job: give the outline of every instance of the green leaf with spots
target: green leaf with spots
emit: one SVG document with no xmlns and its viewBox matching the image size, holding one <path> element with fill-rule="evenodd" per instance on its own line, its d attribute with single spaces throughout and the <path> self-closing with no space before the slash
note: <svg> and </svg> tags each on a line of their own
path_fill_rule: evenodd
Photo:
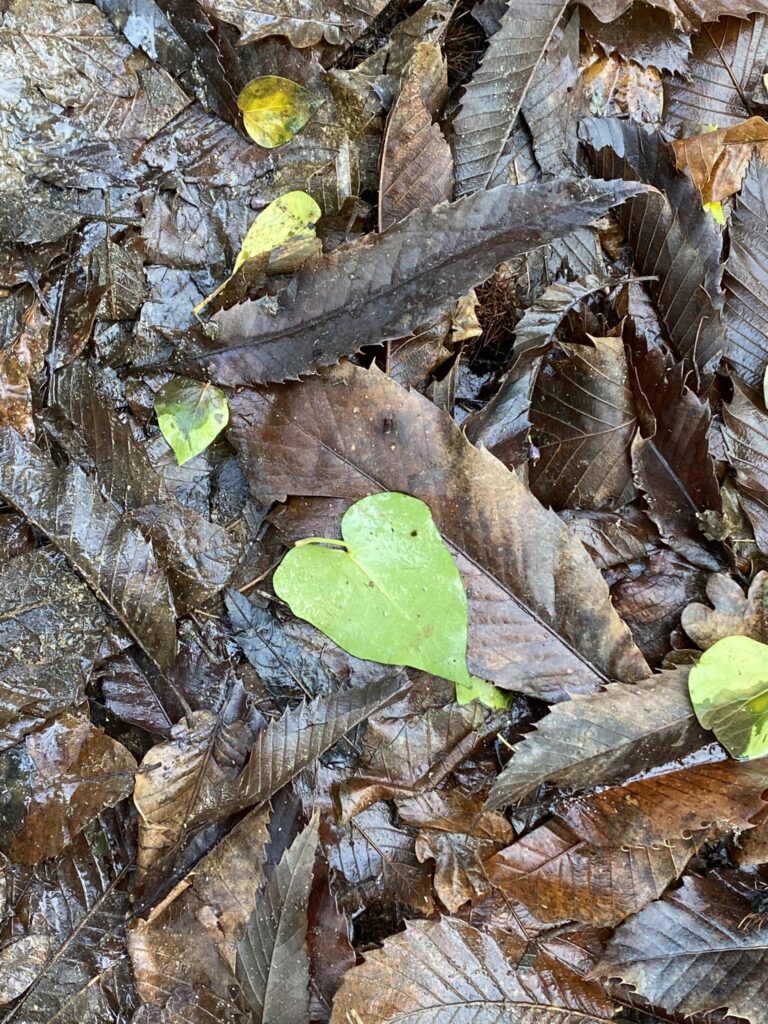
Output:
<svg viewBox="0 0 768 1024">
<path fill-rule="evenodd" d="M 510 698 L 490 684 L 469 675 L 466 665 L 468 626 L 467 600 L 459 571 L 434 522 L 428 505 L 406 494 L 386 492 L 363 498 L 348 509 L 341 522 L 343 541 L 312 537 L 301 541 L 286 555 L 273 577 L 273 588 L 297 616 L 309 621 L 349 653 L 363 659 L 421 669 L 455 682 L 460 703 L 478 698 L 491 707 L 509 707 Z"/>
<path fill-rule="evenodd" d="M 247 83 L 238 96 L 237 103 L 242 114 L 245 128 L 249 136 L 258 144 L 266 148 L 275 148 L 286 144 L 300 131 L 324 102 L 320 97 L 313 95 L 299 83 L 277 76 L 262 76 L 254 79 Z"/>
<path fill-rule="evenodd" d="M 210 384 L 186 378 L 176 377 L 171 380 L 158 391 L 154 406 L 159 426 L 163 436 L 175 453 L 179 465 L 183 465 L 207 448 L 228 423 L 229 410 L 226 396 L 222 390 Z"/>
<path fill-rule="evenodd" d="M 704 728 L 713 730 L 717 738 L 733 757 L 744 760 L 768 756 L 768 646 L 745 636 L 730 636 L 719 640 L 705 652 L 689 673 L 689 691 L 697 718 Z"/>
</svg>

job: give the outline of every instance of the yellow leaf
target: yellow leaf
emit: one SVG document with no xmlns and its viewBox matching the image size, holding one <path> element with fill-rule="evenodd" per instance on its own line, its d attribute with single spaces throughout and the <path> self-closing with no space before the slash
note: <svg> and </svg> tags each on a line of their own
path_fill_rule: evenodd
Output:
<svg viewBox="0 0 768 1024">
<path fill-rule="evenodd" d="M 703 204 L 704 210 L 708 212 L 719 225 L 724 226 L 726 222 L 722 205 L 722 202 L 718 201 L 714 202 L 708 202 Z"/>
<path fill-rule="evenodd" d="M 287 193 L 275 200 L 256 216 L 244 239 L 233 269 L 233 274 L 248 260 L 269 252 L 293 238 L 313 238 L 315 234 L 314 226 L 321 216 L 321 209 L 313 198 L 303 191 L 298 190 Z"/>
<path fill-rule="evenodd" d="M 288 143 L 304 126 L 324 101 L 318 97 L 314 96 L 300 84 L 278 76 L 265 76 L 251 80 L 240 93 L 237 101 L 238 107 L 243 114 L 245 130 L 254 141 L 265 148 L 274 148 Z"/>
</svg>

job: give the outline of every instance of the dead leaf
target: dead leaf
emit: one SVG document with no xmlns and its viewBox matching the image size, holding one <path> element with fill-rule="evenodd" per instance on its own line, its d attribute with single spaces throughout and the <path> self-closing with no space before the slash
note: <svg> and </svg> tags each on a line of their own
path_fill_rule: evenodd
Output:
<svg viewBox="0 0 768 1024">
<path fill-rule="evenodd" d="M 761 117 L 753 117 L 743 122 L 695 136 L 689 136 L 673 142 L 678 169 L 688 170 L 705 203 L 720 202 L 739 191 L 751 159 L 756 155 L 764 159 L 768 156 L 768 123 Z"/>
</svg>

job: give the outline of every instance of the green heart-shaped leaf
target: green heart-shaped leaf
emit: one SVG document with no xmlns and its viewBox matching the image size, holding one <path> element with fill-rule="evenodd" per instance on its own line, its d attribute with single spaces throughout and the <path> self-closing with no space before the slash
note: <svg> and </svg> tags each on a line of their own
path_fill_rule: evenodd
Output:
<svg viewBox="0 0 768 1024">
<path fill-rule="evenodd" d="M 229 411 L 226 396 L 222 390 L 210 384 L 190 379 L 178 377 L 172 379 L 157 392 L 154 406 L 159 426 L 163 436 L 175 453 L 179 465 L 183 465 L 207 448 L 228 423 Z"/>
<path fill-rule="evenodd" d="M 364 498 L 348 509 L 341 522 L 343 541 L 310 538 L 299 542 L 285 557 L 273 576 L 274 589 L 296 615 L 312 623 L 345 650 L 359 658 L 420 669 L 456 682 L 458 700 L 465 702 L 476 698 L 493 707 L 509 707 L 509 697 L 488 683 L 469 675 L 466 665 L 468 626 L 467 600 L 458 568 L 435 526 L 429 507 L 418 499 L 391 491 Z"/>
<path fill-rule="evenodd" d="M 768 756 L 768 646 L 745 636 L 730 636 L 719 640 L 708 649 L 689 673 L 689 691 L 697 718 L 704 728 L 713 730 L 717 738 L 733 757 L 745 760 Z"/>
<path fill-rule="evenodd" d="M 237 99 L 238 107 L 243 114 L 244 126 L 249 136 L 258 144 L 266 148 L 275 148 L 286 144 L 300 131 L 315 112 L 323 103 L 322 99 L 313 95 L 298 83 L 278 76 L 264 76 L 250 80 L 242 90 Z"/>
</svg>

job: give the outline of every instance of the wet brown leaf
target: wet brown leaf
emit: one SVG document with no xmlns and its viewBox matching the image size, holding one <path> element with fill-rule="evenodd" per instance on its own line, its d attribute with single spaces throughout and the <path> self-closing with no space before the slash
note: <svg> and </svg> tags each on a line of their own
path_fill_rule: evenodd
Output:
<svg viewBox="0 0 768 1024">
<path fill-rule="evenodd" d="M 403 491 L 427 502 L 445 539 L 464 560 L 460 562 L 470 602 L 469 666 L 473 672 L 513 689 L 522 688 L 526 674 L 542 688 L 542 682 L 574 692 L 595 690 L 605 678 L 640 678 L 648 672 L 608 600 L 605 585 L 585 552 L 555 515 L 538 504 L 516 477 L 489 454 L 470 445 L 447 416 L 414 392 L 409 394 L 378 372 L 343 364 L 331 372 L 302 384 L 233 396 L 231 435 L 247 473 L 253 474 L 264 497 L 319 494 L 354 499 L 379 490 Z M 536 550 L 536 558 L 529 562 L 525 552 Z M 535 649 L 535 673 L 528 652 Z"/>
<path fill-rule="evenodd" d="M 640 781 L 576 801 L 564 811 L 555 810 L 554 823 L 542 825 L 490 859 L 487 866 L 490 880 L 513 898 L 526 904 L 539 918 L 553 922 L 573 920 L 600 925 L 614 925 L 659 897 L 671 882 L 682 874 L 687 862 L 708 835 L 717 836 L 727 831 L 750 828 L 750 819 L 764 806 L 761 797 L 768 779 L 768 768 L 758 760 L 747 765 L 725 760 L 718 764 L 706 764 Z"/>
<path fill-rule="evenodd" d="M 18 746 L 7 751 L 3 758 L 4 787 L 6 791 L 3 813 L 5 825 L 0 846 L 16 862 L 29 865 L 58 856 L 88 824 L 107 808 L 116 804 L 132 791 L 136 762 L 127 749 L 85 720 L 65 713 L 30 735 Z"/>
<path fill-rule="evenodd" d="M 686 879 L 682 887 L 650 905 L 620 928 L 610 942 L 594 973 L 596 977 L 618 979 L 634 987 L 641 997 L 667 1013 L 686 1015 L 721 1010 L 757 1024 L 765 1019 L 765 964 L 767 931 L 765 925 L 747 929 L 740 928 L 740 923 L 751 909 L 747 900 L 716 876 L 700 878 L 694 876 Z"/>
<path fill-rule="evenodd" d="M 382 231 L 416 209 L 424 209 L 451 198 L 453 193 L 453 160 L 449 144 L 434 121 L 441 111 L 447 95 L 447 73 L 439 45 L 425 43 L 417 47 L 411 60 L 404 69 L 399 92 L 388 118 L 382 149 L 379 191 L 379 226 Z"/>
<path fill-rule="evenodd" d="M 21 317 L 20 331 L 13 340 L 4 342 L 0 352 L 0 426 L 13 427 L 25 440 L 35 440 L 35 427 L 32 415 L 32 392 L 30 379 L 43 370 L 45 354 L 47 350 L 50 323 L 41 311 L 38 300 L 34 298 Z"/>
<path fill-rule="evenodd" d="M 527 251 L 591 221 L 613 205 L 636 193 L 637 185 L 596 184 L 582 179 L 532 186 L 505 186 L 426 211 L 417 211 L 385 232 L 309 260 L 296 277 L 297 297 L 291 306 L 274 315 L 263 304 L 246 302 L 216 315 L 220 340 L 209 346 L 209 351 L 182 361 L 191 373 L 203 370 L 224 385 L 286 380 L 315 371 L 359 350 L 363 346 L 400 338 L 441 310 L 447 297 L 458 296 L 489 276 L 500 261 Z"/>
<path fill-rule="evenodd" d="M 673 142 L 678 169 L 689 171 L 697 188 L 701 191 L 703 203 L 720 202 L 739 191 L 750 160 L 757 155 L 764 159 L 768 154 L 768 123 L 761 117 L 753 117 L 744 122 L 695 136 L 690 136 Z"/>
<path fill-rule="evenodd" d="M 613 1003 L 567 968 L 541 956 L 531 969 L 515 967 L 524 947 L 517 938 L 502 932 L 484 933 L 456 919 L 443 918 L 433 922 L 424 921 L 410 922 L 405 931 L 387 940 L 382 949 L 367 953 L 364 964 L 348 971 L 336 998 L 330 1024 L 345 1024 L 356 1013 L 369 1024 L 386 1024 L 405 1018 L 426 1021 L 440 1014 L 459 1012 L 467 1017 L 499 1024 L 519 1014 L 534 1014 L 541 1024 L 549 1024 L 566 1014 L 571 1021 L 598 1022 L 613 1019 Z"/>
<path fill-rule="evenodd" d="M 693 602 L 682 609 L 681 624 L 688 635 L 704 651 L 725 636 L 743 635 L 762 642 L 768 640 L 768 617 L 766 613 L 766 603 L 768 580 L 768 573 L 761 571 L 756 574 L 750 585 L 746 595 L 737 582 L 725 574 L 713 574 L 706 583 L 706 595 L 713 607 L 697 602 Z"/>
<path fill-rule="evenodd" d="M 768 430 L 768 416 L 743 388 L 736 383 L 731 402 L 723 406 L 724 436 L 729 460 L 736 473 L 736 484 L 741 505 L 752 525 L 758 547 L 764 552 L 768 551 L 768 462 L 765 437 Z"/>
</svg>

